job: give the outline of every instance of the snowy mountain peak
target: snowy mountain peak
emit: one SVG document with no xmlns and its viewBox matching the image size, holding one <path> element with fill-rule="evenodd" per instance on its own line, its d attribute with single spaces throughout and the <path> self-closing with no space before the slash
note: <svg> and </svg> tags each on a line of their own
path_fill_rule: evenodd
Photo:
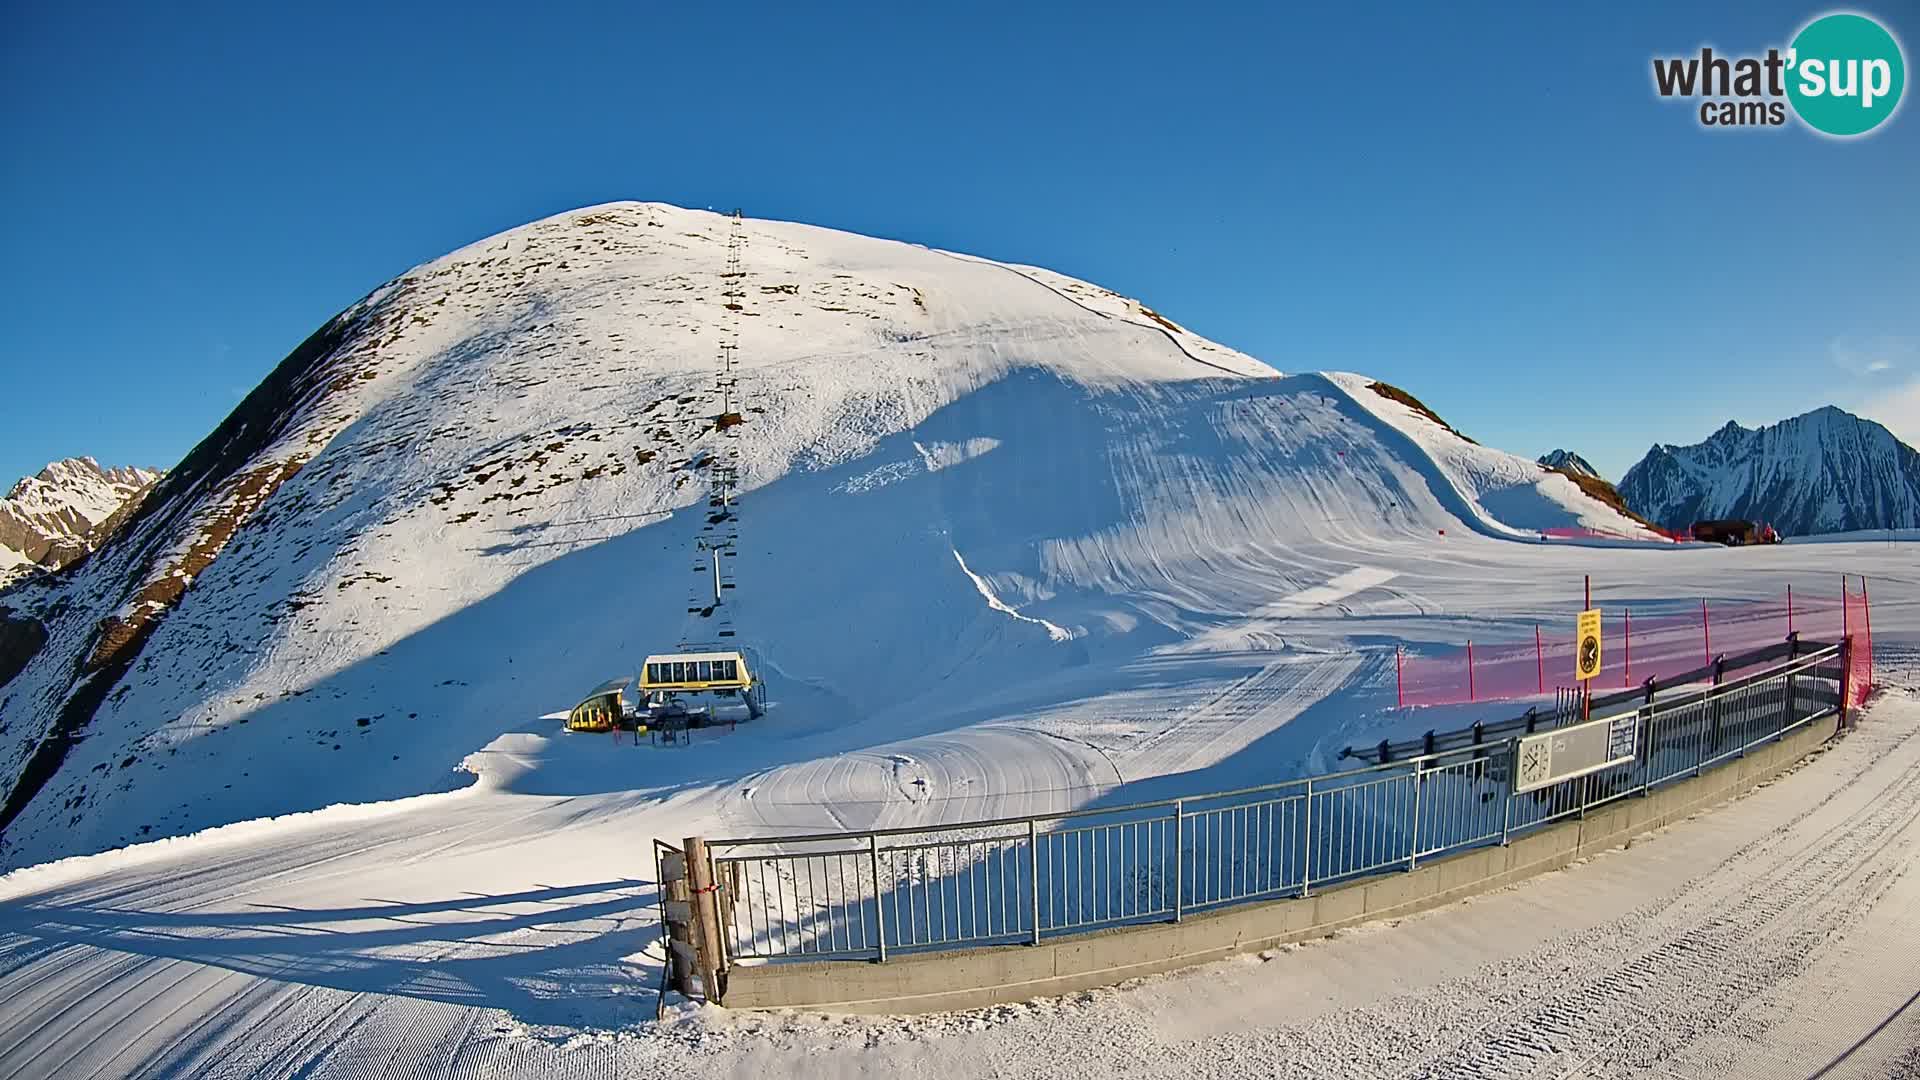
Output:
<svg viewBox="0 0 1920 1080">
<path fill-rule="evenodd" d="M 102 541 L 123 510 L 138 502 L 162 475 L 159 470 L 136 467 L 103 468 L 93 457 L 78 457 L 51 462 L 36 475 L 19 480 L 0 503 L 0 581 L 35 566 L 58 569 L 91 550 Z"/>
<path fill-rule="evenodd" d="M 1552 469 L 1561 469 L 1581 475 L 1598 478 L 1599 474 L 1595 468 L 1578 454 L 1564 449 L 1555 449 L 1537 459 L 1540 464 Z"/>
<path fill-rule="evenodd" d="M 103 468 L 91 455 L 51 462 L 34 476 L 20 479 L 7 494 L 8 501 L 24 506 L 46 507 L 63 506 L 83 513 L 99 511 L 103 506 L 108 514 L 133 492 L 149 485 L 161 475 L 161 470 L 136 467 Z"/>
<path fill-rule="evenodd" d="M 1770 522 L 1785 535 L 1920 526 L 1920 455 L 1878 424 L 1830 405 L 1752 430 L 1730 421 L 1702 442 L 1691 446 L 1657 445 L 1623 477 L 1619 492 L 1633 510 L 1670 528 L 1681 529 L 1700 519 L 1739 518 Z"/>
</svg>

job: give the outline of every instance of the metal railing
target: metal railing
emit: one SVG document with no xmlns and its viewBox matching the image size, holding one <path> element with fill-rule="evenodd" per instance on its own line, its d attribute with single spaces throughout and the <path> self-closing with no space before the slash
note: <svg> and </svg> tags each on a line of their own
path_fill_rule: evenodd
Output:
<svg viewBox="0 0 1920 1080">
<path fill-rule="evenodd" d="M 1525 793 L 1514 793 L 1510 776 L 1517 739 L 1467 746 L 1323 776 L 1170 800 L 932 827 L 711 841 L 722 937 L 727 960 L 858 958 L 884 961 L 893 952 L 1032 943 L 1052 935 L 1182 918 L 1187 913 L 1310 893 L 1316 887 L 1417 866 L 1424 859 L 1494 843 L 1680 779 L 1842 709 L 1847 652 L 1844 644 L 1817 647 L 1777 667 L 1665 700 L 1644 700 L 1635 707 L 1635 756 L 1622 764 Z"/>
</svg>

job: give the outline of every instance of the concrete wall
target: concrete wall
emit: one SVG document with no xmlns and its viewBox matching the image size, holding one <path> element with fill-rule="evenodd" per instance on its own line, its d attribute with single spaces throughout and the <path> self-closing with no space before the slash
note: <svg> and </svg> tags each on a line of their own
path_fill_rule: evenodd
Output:
<svg viewBox="0 0 1920 1080">
<path fill-rule="evenodd" d="M 1015 945 L 894 957 L 883 963 L 855 960 L 737 966 L 729 972 L 723 1005 L 747 1009 L 789 1008 L 846 1013 L 911 1013 L 964 1009 L 1097 987 L 1326 934 L 1344 927 L 1421 911 L 1558 868 L 1737 795 L 1786 769 L 1834 735 L 1838 718 L 1829 716 L 1689 780 L 1591 809 L 1583 819 L 1565 821 L 1515 838 L 1510 844 L 1435 857 L 1412 872 L 1390 873 L 1327 889 L 1309 897 L 1259 903 L 1188 917 L 1181 922 L 1119 928 L 1047 939 L 1039 945 Z"/>
</svg>

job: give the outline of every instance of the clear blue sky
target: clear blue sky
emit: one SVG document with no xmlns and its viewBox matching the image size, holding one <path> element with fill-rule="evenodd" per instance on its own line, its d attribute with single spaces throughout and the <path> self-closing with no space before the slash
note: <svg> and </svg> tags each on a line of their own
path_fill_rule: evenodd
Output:
<svg viewBox="0 0 1920 1080">
<path fill-rule="evenodd" d="M 1389 5 L 1283 14 L 1266 5 L 731 5 L 696 14 L 694 5 L 183 4 L 11 4 L 0 32 L 0 401 L 0 485 L 61 455 L 171 466 L 310 330 L 385 279 L 473 239 L 572 207 L 621 197 L 731 207 L 1052 267 L 1136 296 L 1203 333 L 1289 370 L 1356 369 L 1404 385 L 1480 441 L 1530 455 L 1566 443 L 1616 477 L 1654 441 L 1694 442 L 1728 419 L 1766 422 L 1826 403 L 1878 412 L 1911 441 L 1920 439 L 1920 110 L 1913 102 L 1869 139 L 1827 142 L 1802 129 L 1705 132 L 1687 105 L 1654 99 L 1650 57 L 1782 45 L 1821 5 L 1506 5 Z M 1920 15 L 1894 3 L 1864 9 L 1891 25 L 1914 61 Z"/>
</svg>

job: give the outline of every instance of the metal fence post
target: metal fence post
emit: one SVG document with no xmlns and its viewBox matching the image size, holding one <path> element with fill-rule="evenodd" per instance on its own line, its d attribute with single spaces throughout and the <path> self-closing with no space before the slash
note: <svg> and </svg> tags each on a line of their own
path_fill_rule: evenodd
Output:
<svg viewBox="0 0 1920 1080">
<path fill-rule="evenodd" d="M 1311 871 L 1311 858 L 1313 847 L 1312 814 L 1313 782 L 1309 777 L 1305 783 L 1305 796 L 1303 805 L 1302 828 L 1303 855 L 1302 864 L 1301 898 L 1310 895 Z"/>
<path fill-rule="evenodd" d="M 1032 931 L 1031 944 L 1039 946 L 1041 937 L 1040 894 L 1038 877 L 1039 863 L 1037 821 L 1029 818 L 1028 829 L 1030 864 Z"/>
<path fill-rule="evenodd" d="M 1839 657 L 1841 674 L 1839 679 L 1840 695 L 1839 716 L 1836 730 L 1850 730 L 1850 707 L 1852 695 L 1852 638 L 1849 632 L 1841 641 Z"/>
<path fill-rule="evenodd" d="M 1657 679 L 1651 676 L 1644 682 L 1645 696 L 1645 707 L 1648 719 L 1647 728 L 1646 760 L 1643 775 L 1642 796 L 1649 794 L 1654 767 L 1654 756 L 1658 747 L 1658 739 L 1657 735 L 1659 715 L 1654 707 L 1657 690 Z"/>
<path fill-rule="evenodd" d="M 1861 574 L 1862 586 L 1863 635 L 1866 643 L 1864 682 L 1863 692 L 1871 693 L 1874 687 L 1874 659 L 1872 647 L 1871 609 L 1867 578 Z"/>
<path fill-rule="evenodd" d="M 1416 760 L 1411 778 L 1413 787 L 1413 806 L 1408 866 L 1409 873 L 1416 868 L 1419 848 L 1419 828 L 1422 790 L 1421 775 L 1424 762 Z"/>
<path fill-rule="evenodd" d="M 1782 713 L 1779 735 L 1783 737 L 1786 729 L 1796 721 L 1797 708 L 1795 679 L 1794 670 L 1790 666 L 1784 677 L 1784 690 L 1785 706 Z M 1790 631 L 1787 637 L 1789 665 L 1796 662 L 1798 657 L 1799 636 L 1797 632 Z"/>
<path fill-rule="evenodd" d="M 1511 789 L 1518 765 L 1518 737 L 1507 740 L 1506 752 L 1508 756 L 1509 790 L 1503 794 L 1503 807 L 1500 843 L 1502 847 L 1509 846 L 1511 815 L 1514 794 Z"/>
<path fill-rule="evenodd" d="M 886 941 L 886 923 L 884 914 L 883 891 L 880 877 L 876 835 L 868 834 L 868 850 L 870 869 L 874 885 L 875 920 L 877 939 L 877 962 L 885 962 L 887 958 Z"/>
<path fill-rule="evenodd" d="M 1176 798 L 1173 809 L 1173 849 L 1174 867 L 1173 890 L 1173 917 L 1176 922 L 1181 921 L 1183 912 L 1183 808 L 1182 800 Z"/>
</svg>

